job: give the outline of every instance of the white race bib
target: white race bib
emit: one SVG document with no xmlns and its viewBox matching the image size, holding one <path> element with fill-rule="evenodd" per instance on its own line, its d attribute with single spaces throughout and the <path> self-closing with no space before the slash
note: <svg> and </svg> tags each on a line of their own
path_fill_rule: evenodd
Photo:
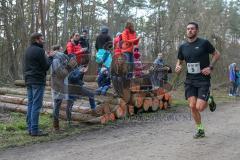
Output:
<svg viewBox="0 0 240 160">
<path fill-rule="evenodd" d="M 201 72 L 200 69 L 200 63 L 187 63 L 187 67 L 188 73 L 193 74 L 197 74 Z"/>
</svg>

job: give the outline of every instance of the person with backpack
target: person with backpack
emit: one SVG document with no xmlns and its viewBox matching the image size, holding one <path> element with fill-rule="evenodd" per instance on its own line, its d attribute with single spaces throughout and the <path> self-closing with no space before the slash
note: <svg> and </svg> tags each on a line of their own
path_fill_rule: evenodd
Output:
<svg viewBox="0 0 240 160">
<path fill-rule="evenodd" d="M 134 28 L 134 24 L 131 22 L 127 22 L 124 31 L 122 33 L 122 39 L 121 52 L 123 53 L 126 58 L 128 65 L 128 70 L 127 77 L 130 78 L 133 76 L 133 71 L 134 65 L 133 52 L 134 46 L 137 46 L 139 42 L 140 37 L 141 36 L 137 37 L 136 32 Z"/>
<path fill-rule="evenodd" d="M 51 66 L 51 73 L 50 71 L 51 77 L 51 88 L 53 103 L 53 127 L 55 131 L 59 131 L 60 130 L 59 125 L 59 113 L 61 105 L 63 100 L 67 101 L 66 113 L 69 124 L 71 123 L 71 110 L 73 103 L 71 99 L 69 99 L 68 88 L 68 76 L 71 71 L 75 68 L 77 67 L 77 61 L 74 59 L 69 59 L 68 55 L 64 54 L 61 50 L 61 46 L 59 45 L 55 45 L 53 46 L 52 47 L 52 52 L 55 52 L 53 59 L 53 62 Z"/>
<path fill-rule="evenodd" d="M 101 29 L 101 33 L 97 36 L 95 46 L 97 52 L 96 55 L 96 61 L 98 64 L 98 68 L 97 73 L 99 74 L 100 71 L 102 66 L 103 65 L 108 68 L 110 68 L 110 67 L 112 60 L 111 54 L 109 50 L 109 48 L 111 48 L 112 43 L 112 39 L 108 33 L 109 30 L 108 27 L 104 26 Z"/>
</svg>

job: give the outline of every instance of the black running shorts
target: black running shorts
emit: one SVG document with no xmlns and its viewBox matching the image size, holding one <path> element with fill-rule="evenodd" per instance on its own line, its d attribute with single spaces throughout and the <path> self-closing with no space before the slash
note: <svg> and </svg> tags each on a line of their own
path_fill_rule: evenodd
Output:
<svg viewBox="0 0 240 160">
<path fill-rule="evenodd" d="M 210 95 L 210 81 L 209 83 L 195 82 L 185 82 L 185 98 L 187 99 L 192 96 L 196 97 L 205 101 L 208 101 L 208 99 Z"/>
</svg>

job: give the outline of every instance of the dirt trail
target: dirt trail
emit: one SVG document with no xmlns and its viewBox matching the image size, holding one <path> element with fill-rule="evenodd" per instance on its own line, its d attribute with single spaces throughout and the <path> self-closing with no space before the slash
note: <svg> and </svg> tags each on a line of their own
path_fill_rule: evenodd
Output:
<svg viewBox="0 0 240 160">
<path fill-rule="evenodd" d="M 38 144 L 20 148 L 15 148 L 0 152 L 0 160 L 85 160 L 156 160 L 228 160 L 240 160 L 240 102 L 234 102 L 231 104 L 219 105 L 216 112 L 212 113 L 207 110 L 202 114 L 206 130 L 206 137 L 203 139 L 196 140 L 192 138 L 194 131 L 193 122 L 187 108 L 181 109 L 172 108 L 171 111 L 165 112 L 155 113 L 143 116 L 139 116 L 135 117 L 130 121 L 125 120 L 116 124 L 107 126 L 87 133 L 83 133 L 79 135 L 59 141 Z"/>
</svg>

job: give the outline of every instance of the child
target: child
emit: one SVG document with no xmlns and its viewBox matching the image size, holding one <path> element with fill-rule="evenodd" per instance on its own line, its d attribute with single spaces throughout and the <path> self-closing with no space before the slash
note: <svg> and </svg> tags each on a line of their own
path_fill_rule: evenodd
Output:
<svg viewBox="0 0 240 160">
<path fill-rule="evenodd" d="M 96 94 L 101 95 L 99 94 L 106 95 L 107 90 L 109 89 L 111 84 L 110 75 L 108 69 L 104 66 L 103 66 L 100 71 L 98 78 L 98 85 L 100 87 L 96 90 Z"/>
<path fill-rule="evenodd" d="M 94 92 L 93 92 L 89 89 L 87 87 L 83 86 L 84 84 L 83 80 L 82 79 L 83 75 L 87 70 L 87 68 L 82 66 L 79 67 L 75 69 L 71 72 L 70 73 L 68 79 L 69 84 L 68 88 L 69 90 L 69 94 L 72 96 L 69 96 L 69 99 L 72 99 L 73 103 L 79 95 L 85 96 L 89 97 L 89 103 L 91 107 L 91 110 L 88 112 L 94 115 L 96 115 L 96 111 L 95 110 L 96 106 L 94 96 Z M 72 58 L 74 58 L 73 56 Z"/>
<path fill-rule="evenodd" d="M 133 57 L 134 55 L 134 77 L 141 77 L 143 74 L 142 70 L 143 72 L 143 66 L 140 58 L 141 56 L 139 52 L 139 49 L 138 48 L 134 48 Z"/>
</svg>

